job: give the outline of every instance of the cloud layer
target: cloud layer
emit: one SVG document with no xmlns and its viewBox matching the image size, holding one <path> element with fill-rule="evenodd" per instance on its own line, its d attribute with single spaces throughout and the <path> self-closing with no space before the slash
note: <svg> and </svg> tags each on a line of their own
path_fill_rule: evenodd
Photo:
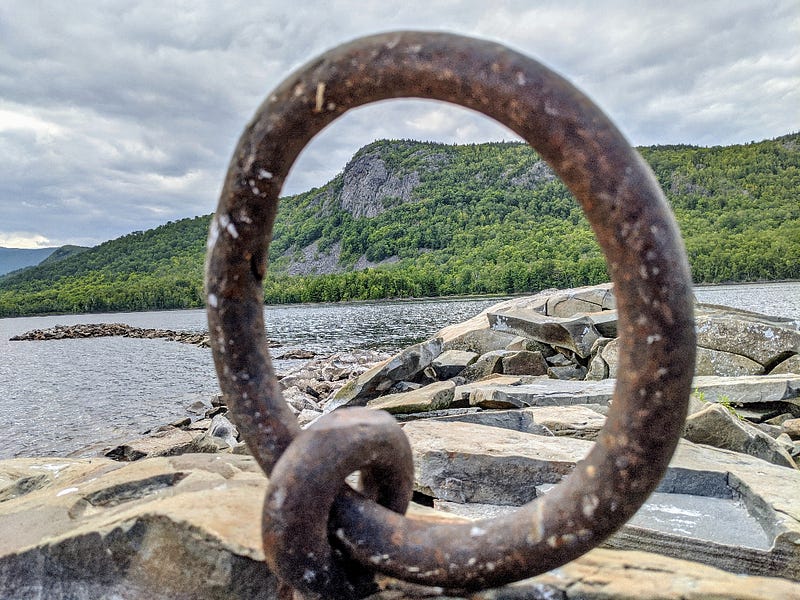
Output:
<svg viewBox="0 0 800 600">
<path fill-rule="evenodd" d="M 338 43 L 370 33 L 404 28 L 446 30 L 497 40 L 536 57 L 565 75 L 596 100 L 635 144 L 684 143 L 706 145 L 738 143 L 778 136 L 800 129 L 800 5 L 795 0 L 742 2 L 712 1 L 503 2 L 407 1 L 401 4 L 353 0 L 297 3 L 126 1 L 49 3 L 46 9 L 39 3 L 11 0 L 0 5 L 0 221 L 0 245 L 35 246 L 74 243 L 90 245 L 170 220 L 212 212 L 228 161 L 241 130 L 265 95 L 297 66 Z M 394 101 L 352 111 L 317 137 L 302 155 L 285 188 L 287 194 L 321 185 L 338 173 L 355 150 L 377 138 L 411 138 L 459 143 L 514 138 L 513 134 L 485 118 L 457 108 L 424 101 Z"/>
</svg>

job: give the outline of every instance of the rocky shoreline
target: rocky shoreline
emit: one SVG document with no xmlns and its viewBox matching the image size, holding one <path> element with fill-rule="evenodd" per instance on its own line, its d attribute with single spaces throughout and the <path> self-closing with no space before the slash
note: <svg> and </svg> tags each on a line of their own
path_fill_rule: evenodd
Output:
<svg viewBox="0 0 800 600">
<path fill-rule="evenodd" d="M 393 356 L 371 352 L 354 352 L 314 358 L 279 377 L 285 398 L 303 427 L 330 411 L 351 405 L 387 410 L 401 422 L 415 452 L 415 517 L 431 519 L 477 519 L 499 514 L 547 492 L 584 457 L 604 423 L 616 372 L 616 310 L 611 286 L 547 292 L 503 302 Z M 800 598 L 800 331 L 793 321 L 723 307 L 697 304 L 698 358 L 694 390 L 683 439 L 657 494 L 634 519 L 601 547 L 561 569 L 506 588 L 469 597 L 481 600 L 523 598 Z M 243 444 L 221 397 L 194 409 L 198 417 L 178 420 L 89 459 L 14 459 L 0 462 L 0 587 L 12 598 L 255 598 L 277 598 L 276 581 L 262 565 L 258 523 L 266 480 Z M 381 600 L 443 597 L 440 593 L 382 580 Z"/>
</svg>

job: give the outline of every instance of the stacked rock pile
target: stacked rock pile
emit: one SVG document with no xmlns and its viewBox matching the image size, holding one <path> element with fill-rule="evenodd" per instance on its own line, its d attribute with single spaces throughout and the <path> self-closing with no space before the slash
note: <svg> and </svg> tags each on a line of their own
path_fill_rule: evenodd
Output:
<svg viewBox="0 0 800 600">
<path fill-rule="evenodd" d="M 149 339 L 163 338 L 169 340 L 195 345 L 206 348 L 210 347 L 208 333 L 198 333 L 161 329 L 141 328 L 119 323 L 103 324 L 91 324 L 57 325 L 51 328 L 33 330 L 11 338 L 10 341 L 38 341 L 89 338 L 118 336 L 123 337 Z"/>
</svg>

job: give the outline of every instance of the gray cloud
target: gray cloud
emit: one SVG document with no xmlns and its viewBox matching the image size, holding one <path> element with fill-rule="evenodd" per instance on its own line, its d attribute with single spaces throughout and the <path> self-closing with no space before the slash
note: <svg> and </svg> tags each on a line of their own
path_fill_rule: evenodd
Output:
<svg viewBox="0 0 800 600">
<path fill-rule="evenodd" d="M 236 138 L 264 96 L 295 68 L 330 47 L 360 35 L 403 28 L 449 30 L 501 41 L 546 62 L 590 94 L 611 116 L 634 143 L 729 144 L 772 137 L 797 130 L 800 119 L 800 7 L 795 0 L 740 2 L 719 1 L 575 2 L 435 2 L 415 0 L 395 4 L 347 1 L 292 3 L 122 1 L 43 4 L 11 0 L 0 5 L 0 231 L 0 245 L 91 244 L 182 217 L 211 212 Z M 324 183 L 341 170 L 355 149 L 377 138 L 412 138 L 459 143 L 514 138 L 513 134 L 485 118 L 457 108 L 421 101 L 394 101 L 352 111 L 317 137 L 301 156 L 286 185 L 285 193 L 296 193 Z"/>
</svg>

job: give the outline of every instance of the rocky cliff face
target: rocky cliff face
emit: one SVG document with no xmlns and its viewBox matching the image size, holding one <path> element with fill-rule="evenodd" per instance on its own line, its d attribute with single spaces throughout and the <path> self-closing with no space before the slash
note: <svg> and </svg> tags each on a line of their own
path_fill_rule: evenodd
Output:
<svg viewBox="0 0 800 600">
<path fill-rule="evenodd" d="M 376 216 L 386 210 L 390 206 L 398 203 L 411 201 L 413 192 L 420 182 L 420 174 L 416 171 L 400 175 L 390 171 L 379 153 L 375 151 L 366 153 L 357 157 L 348 165 L 343 174 L 344 182 L 340 199 L 341 208 L 352 214 L 355 218 Z"/>
</svg>

